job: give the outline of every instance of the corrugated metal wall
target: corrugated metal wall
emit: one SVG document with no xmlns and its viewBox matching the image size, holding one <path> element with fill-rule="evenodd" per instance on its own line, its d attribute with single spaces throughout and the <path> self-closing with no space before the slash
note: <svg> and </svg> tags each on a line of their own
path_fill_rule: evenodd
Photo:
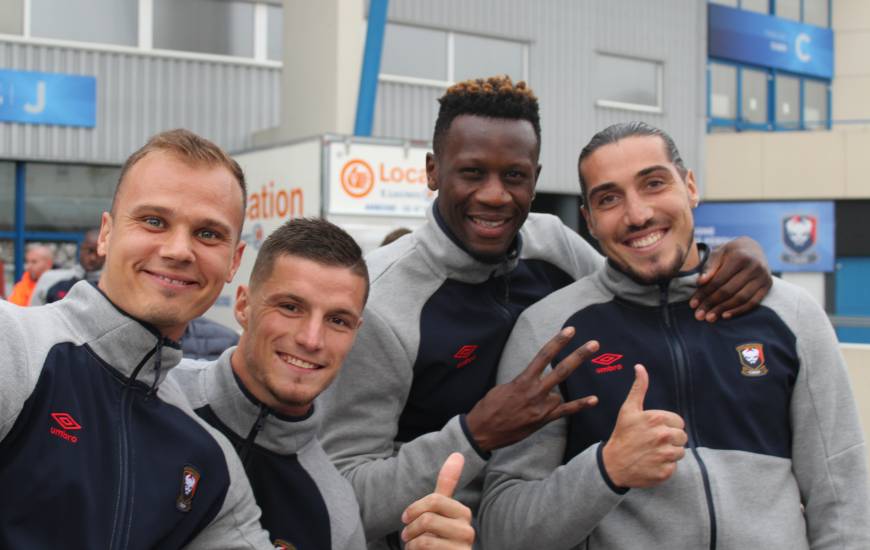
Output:
<svg viewBox="0 0 870 550">
<path fill-rule="evenodd" d="M 706 2 L 695 0 L 439 0 L 390 0 L 389 21 L 506 38 L 529 42 L 529 81 L 540 100 L 543 136 L 542 163 L 544 167 L 538 186 L 539 191 L 579 194 L 576 175 L 576 160 L 581 148 L 595 132 L 613 123 L 640 119 L 665 129 L 674 137 L 688 166 L 702 166 L 705 119 Z M 655 114 L 596 107 L 594 93 L 594 52 L 624 55 L 663 62 L 664 113 Z M 378 136 L 430 139 L 437 109 L 435 100 L 444 90 L 382 82 L 379 87 L 374 132 Z"/>
<path fill-rule="evenodd" d="M 280 85 L 281 69 L 268 66 L 121 52 L 6 41 L 0 40 L 0 67 L 7 69 L 52 72 L 95 76 L 97 80 L 97 125 L 93 129 L 6 123 L 0 122 L 0 158 L 119 164 L 152 135 L 165 129 L 184 127 L 209 138 L 230 151 L 252 146 L 252 133 L 279 124 Z"/>
</svg>

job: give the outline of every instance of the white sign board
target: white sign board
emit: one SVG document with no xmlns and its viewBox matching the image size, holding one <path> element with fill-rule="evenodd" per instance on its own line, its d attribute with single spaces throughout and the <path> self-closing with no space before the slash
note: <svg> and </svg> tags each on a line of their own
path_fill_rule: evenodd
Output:
<svg viewBox="0 0 870 550">
<path fill-rule="evenodd" d="M 326 146 L 328 199 L 328 214 L 422 218 L 435 196 L 434 192 L 428 189 L 425 167 L 425 159 L 428 147 L 379 144 L 365 144 L 346 142 L 332 142 Z"/>
<path fill-rule="evenodd" d="M 206 313 L 206 317 L 232 328 L 239 329 L 234 317 L 233 308 L 238 284 L 247 284 L 258 250 L 267 236 L 284 222 L 293 218 L 307 216 L 316 217 L 321 215 L 321 143 L 319 138 L 312 140 L 279 147 L 239 154 L 234 156 L 245 172 L 248 192 L 246 215 L 242 235 L 246 248 L 238 271 L 233 281 L 225 286 L 215 305 Z"/>
</svg>

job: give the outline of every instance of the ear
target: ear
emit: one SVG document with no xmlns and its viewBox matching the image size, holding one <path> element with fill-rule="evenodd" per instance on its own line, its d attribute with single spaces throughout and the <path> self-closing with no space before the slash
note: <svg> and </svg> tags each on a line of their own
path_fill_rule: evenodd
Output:
<svg viewBox="0 0 870 550">
<path fill-rule="evenodd" d="M 235 248 L 233 255 L 231 267 L 229 272 L 225 281 L 227 283 L 231 282 L 235 275 L 240 265 L 240 262 L 243 256 L 244 251 L 246 247 L 246 242 L 240 239 Z"/>
<path fill-rule="evenodd" d="M 584 204 L 580 209 L 581 213 L 583 216 L 590 234 L 593 237 L 597 240 L 599 239 L 596 234 L 594 220 Z"/>
<path fill-rule="evenodd" d="M 247 330 L 248 326 L 249 302 L 249 295 L 250 291 L 248 285 L 239 285 L 236 292 L 236 298 L 234 306 L 234 315 L 236 320 L 243 329 Z"/>
<path fill-rule="evenodd" d="M 101 256 L 105 257 L 107 252 L 108 244 L 110 239 L 113 222 L 112 215 L 108 212 L 103 212 L 101 218 L 101 224 L 97 241 L 97 253 Z"/>
<path fill-rule="evenodd" d="M 433 153 L 426 153 L 426 163 L 427 185 L 430 190 L 434 191 L 438 191 L 438 185 L 437 164 Z"/>
<path fill-rule="evenodd" d="M 685 181 L 687 187 L 689 202 L 692 208 L 697 207 L 699 203 L 699 197 L 698 190 L 694 174 L 692 170 L 688 170 Z"/>
</svg>

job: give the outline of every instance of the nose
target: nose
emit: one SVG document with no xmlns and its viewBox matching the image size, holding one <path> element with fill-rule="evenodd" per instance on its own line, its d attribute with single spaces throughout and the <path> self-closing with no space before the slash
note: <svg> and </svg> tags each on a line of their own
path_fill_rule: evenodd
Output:
<svg viewBox="0 0 870 550">
<path fill-rule="evenodd" d="M 189 231 L 185 228 L 180 226 L 164 233 L 165 239 L 161 248 L 161 257 L 177 262 L 192 262 L 194 258 L 193 247 L 193 238 Z"/>
<path fill-rule="evenodd" d="M 628 193 L 625 198 L 625 223 L 630 226 L 637 227 L 644 227 L 653 215 L 653 209 L 649 203 L 636 193 Z"/>
<path fill-rule="evenodd" d="M 504 183 L 500 179 L 497 174 L 492 174 L 482 183 L 475 196 L 479 202 L 491 207 L 500 207 L 510 203 L 510 195 L 505 187 Z"/>
<path fill-rule="evenodd" d="M 314 352 L 321 350 L 324 345 L 323 336 L 324 338 L 324 329 L 322 320 L 313 315 L 308 317 L 296 333 L 295 338 L 298 345 L 307 351 Z"/>
</svg>

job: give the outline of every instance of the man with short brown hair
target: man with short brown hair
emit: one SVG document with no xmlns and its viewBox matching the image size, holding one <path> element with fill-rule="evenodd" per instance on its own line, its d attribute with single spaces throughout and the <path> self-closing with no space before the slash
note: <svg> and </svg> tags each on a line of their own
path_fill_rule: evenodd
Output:
<svg viewBox="0 0 870 550">
<path fill-rule="evenodd" d="M 182 357 L 177 342 L 189 321 L 210 307 L 238 267 L 244 247 L 240 239 L 245 203 L 244 181 L 237 164 L 211 142 L 183 129 L 156 135 L 125 164 L 110 211 L 103 213 L 97 249 L 106 259 L 98 286 L 79 281 L 65 298 L 52 307 L 19 309 L 0 303 L 0 482 L 4 496 L 0 501 L 0 547 L 162 548 L 271 548 L 242 467 L 228 442 L 192 412 L 182 391 L 164 376 Z"/>
</svg>

